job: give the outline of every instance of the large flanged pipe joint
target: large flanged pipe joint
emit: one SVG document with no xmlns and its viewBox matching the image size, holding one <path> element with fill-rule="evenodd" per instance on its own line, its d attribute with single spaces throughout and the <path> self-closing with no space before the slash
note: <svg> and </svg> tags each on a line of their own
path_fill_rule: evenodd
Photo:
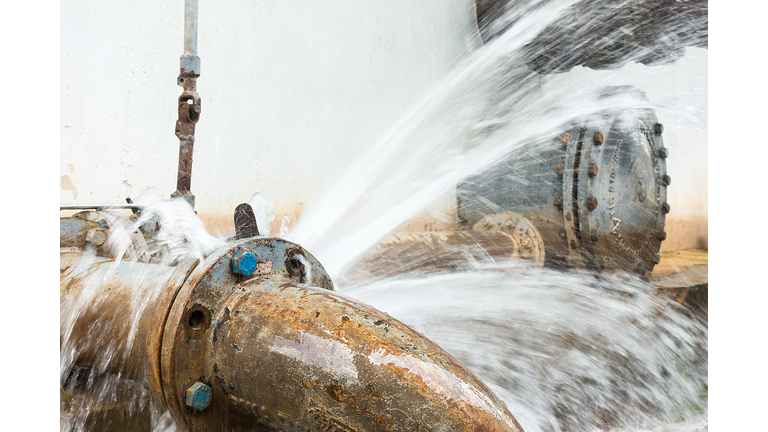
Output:
<svg viewBox="0 0 768 432">
<path fill-rule="evenodd" d="M 557 136 L 545 142 L 535 143 L 513 153 L 502 163 L 457 185 L 459 219 L 466 230 L 482 219 L 499 211 L 514 212 L 531 221 L 541 234 L 545 250 L 545 264 L 554 267 L 568 266 L 593 270 L 622 270 L 648 278 L 658 262 L 661 243 L 667 236 L 664 230 L 666 214 L 671 210 L 667 200 L 667 189 L 671 181 L 666 169 L 666 159 L 669 153 L 662 140 L 663 128 L 652 109 L 631 108 L 603 111 L 565 126 Z M 606 87 L 600 97 L 609 97 L 618 93 L 634 93 L 641 99 L 647 100 L 643 92 L 628 86 Z"/>
<path fill-rule="evenodd" d="M 302 247 L 281 239 L 260 237 L 235 241 L 201 260 L 181 261 L 175 268 L 148 263 L 125 262 L 88 266 L 84 272 L 73 249 L 62 250 L 62 284 L 67 296 L 75 298 L 87 289 L 96 300 L 73 320 L 71 329 L 62 329 L 62 340 L 73 340 L 72 359 L 80 366 L 99 363 L 99 350 L 108 344 L 111 357 L 124 357 L 111 372 L 145 383 L 156 407 L 167 410 L 183 430 L 330 430 L 359 431 L 385 429 L 396 431 L 522 431 L 504 403 L 487 388 L 481 380 L 433 342 L 387 314 L 333 291 L 332 281 L 319 262 Z M 133 290 L 153 291 L 142 287 L 162 285 L 140 318 L 131 320 L 127 305 Z M 105 325 L 107 333 L 94 336 L 95 321 Z M 130 333 L 136 337 L 133 347 L 120 341 L 128 340 Z"/>
</svg>

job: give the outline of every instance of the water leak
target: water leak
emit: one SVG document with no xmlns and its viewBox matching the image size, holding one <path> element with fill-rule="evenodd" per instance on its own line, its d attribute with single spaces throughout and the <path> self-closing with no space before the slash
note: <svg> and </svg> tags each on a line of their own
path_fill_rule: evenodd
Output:
<svg viewBox="0 0 768 432">
<path fill-rule="evenodd" d="M 530 42 L 550 24 L 572 17 L 575 1 L 536 2 L 506 12 L 499 36 L 478 50 L 409 111 L 341 176 L 325 195 L 299 219 L 293 231 L 287 231 L 289 221 L 284 219 L 279 234 L 311 251 L 332 275 L 340 292 L 386 312 L 428 336 L 479 376 L 507 405 L 526 431 L 579 431 L 616 427 L 626 430 L 661 428 L 685 431 L 684 423 L 707 418 L 707 322 L 655 293 L 647 282 L 628 275 L 601 276 L 587 273 L 523 268 L 499 262 L 473 262 L 466 271 L 407 274 L 381 279 L 352 279 L 346 274 L 360 256 L 376 244 L 379 239 L 448 193 L 462 180 L 519 151 L 536 152 L 540 142 L 559 135 L 568 123 L 607 110 L 657 109 L 671 120 L 706 131 L 706 105 L 699 94 L 691 94 L 691 100 L 669 100 L 653 104 L 631 92 L 600 97 L 605 79 L 544 78 L 526 67 Z M 62 293 L 60 375 L 65 391 L 84 381 L 101 402 L 129 400 L 127 416 L 149 410 L 154 431 L 178 430 L 167 412 L 161 414 L 148 404 L 148 391 L 140 385 L 144 376 L 127 376 L 135 352 L 145 349 L 134 345 L 141 319 L 177 263 L 190 258 L 203 258 L 227 242 L 209 234 L 186 201 L 144 197 L 145 209 L 133 225 L 117 225 L 108 245 L 118 259 L 105 261 L 90 253 L 71 273 L 99 272 L 101 277 L 71 293 Z M 146 241 L 153 255 L 164 257 L 141 270 L 116 273 L 122 258 L 141 260 L 129 252 L 131 231 L 152 224 L 157 233 Z M 96 312 L 101 304 L 113 301 L 123 305 L 129 326 L 116 328 L 105 321 L 86 329 L 77 327 L 79 317 Z M 262 234 L 268 234 L 273 215 L 271 205 L 258 194 L 251 199 Z M 130 277 L 131 293 L 97 289 L 116 277 Z M 63 430 L 83 430 L 84 425 L 64 423 Z M 620 35 L 607 33 L 605 45 Z M 648 84 L 653 83 L 653 68 L 648 68 Z M 78 368 L 85 359 L 92 369 Z M 89 337 L 73 337 L 78 331 Z"/>
<path fill-rule="evenodd" d="M 426 274 L 408 274 L 398 277 L 339 286 L 341 292 L 381 309 L 428 336 L 478 375 L 505 402 L 526 431 L 587 430 L 600 427 L 622 427 L 630 431 L 639 426 L 652 427 L 706 414 L 707 354 L 707 324 L 665 298 L 655 295 L 647 283 L 631 276 L 608 279 L 568 272 L 501 267 L 494 269 L 486 265 L 484 270 Z"/>
</svg>

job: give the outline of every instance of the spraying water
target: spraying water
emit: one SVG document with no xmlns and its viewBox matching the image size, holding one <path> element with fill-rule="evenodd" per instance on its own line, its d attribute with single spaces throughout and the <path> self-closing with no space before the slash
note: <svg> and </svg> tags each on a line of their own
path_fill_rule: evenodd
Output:
<svg viewBox="0 0 768 432">
<path fill-rule="evenodd" d="M 490 271 L 487 266 L 485 271 L 404 276 L 341 287 L 342 292 L 386 311 L 434 340 L 481 377 L 507 404 L 526 431 L 588 430 L 599 427 L 632 427 L 674 423 L 682 417 L 706 411 L 707 353 L 707 324 L 676 309 L 676 304 L 654 295 L 647 284 L 630 276 L 611 281 L 593 277 L 547 270 L 525 272 L 513 269 Z"/>
<path fill-rule="evenodd" d="M 707 414 L 707 324 L 651 293 L 647 283 L 631 277 L 599 278 L 593 275 L 499 267 L 497 263 L 476 263 L 475 271 L 400 276 L 392 279 L 349 281 L 343 275 L 363 252 L 371 248 L 378 240 L 465 179 L 517 150 L 536 151 L 535 143 L 558 134 L 567 123 L 602 110 L 660 108 L 629 93 L 600 98 L 601 82 L 575 82 L 554 78 L 544 87 L 541 77 L 524 66 L 529 43 L 551 23 L 568 18 L 576 1 L 534 3 L 508 12 L 503 21 L 503 34 L 482 48 L 410 110 L 341 177 L 325 196 L 302 216 L 292 233 L 281 227 L 280 234 L 312 251 L 336 280 L 339 291 L 383 310 L 431 338 L 481 377 L 502 398 L 527 431 L 576 431 L 618 426 L 629 429 L 670 424 L 687 417 Z M 99 303 L 86 288 L 67 300 L 61 311 L 61 381 L 84 379 L 98 385 L 100 398 L 130 397 L 133 412 L 146 409 L 147 393 L 141 386 L 126 388 L 120 374 L 120 352 L 131 352 L 137 320 L 158 291 L 151 281 L 164 275 L 136 273 L 132 285 L 138 287 L 125 304 L 132 317 L 130 328 L 120 330 L 125 337 L 109 339 L 109 327 L 91 329 L 93 342 L 111 344 L 94 363 L 99 366 L 81 377 L 73 370 L 78 353 L 84 349 L 72 339 L 72 322 Z M 144 200 L 148 205 L 135 227 L 157 222 L 159 230 L 151 246 L 162 253 L 168 263 L 205 256 L 226 242 L 209 235 L 185 201 Z M 661 108 L 677 112 L 677 118 L 706 122 L 706 114 L 681 101 L 670 101 Z M 153 430 L 164 432 L 177 429 L 167 414 L 152 412 Z M 258 195 L 251 201 L 264 210 L 259 226 L 268 232 L 272 207 Z M 125 255 L 129 242 L 116 240 L 112 246 L 119 258 Z M 74 271 L 90 271 L 89 265 Z"/>
<path fill-rule="evenodd" d="M 450 190 L 460 181 L 477 172 L 492 166 L 501 159 L 526 145 L 559 135 L 568 129 L 568 123 L 602 111 L 652 108 L 651 104 L 634 93 L 616 93 L 608 97 L 600 93 L 606 82 L 602 79 L 573 81 L 556 77 L 545 84 L 541 75 L 528 69 L 526 63 L 530 42 L 551 23 L 566 20 L 572 15 L 575 1 L 537 3 L 509 11 L 504 20 L 515 23 L 499 37 L 476 52 L 408 112 L 376 143 L 348 168 L 318 203 L 308 209 L 290 234 L 288 238 L 313 250 L 332 275 L 340 274 L 351 265 L 352 261 L 382 237 Z M 674 108 L 696 116 L 690 106 L 677 103 Z M 618 29 L 605 38 L 620 37 Z"/>
</svg>

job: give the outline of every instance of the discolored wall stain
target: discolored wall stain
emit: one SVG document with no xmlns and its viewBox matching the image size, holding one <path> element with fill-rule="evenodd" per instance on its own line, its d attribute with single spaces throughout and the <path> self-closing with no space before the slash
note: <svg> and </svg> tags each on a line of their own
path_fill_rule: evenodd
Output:
<svg viewBox="0 0 768 432">
<path fill-rule="evenodd" d="M 77 190 L 74 185 L 70 178 L 66 175 L 62 176 L 61 175 L 60 181 L 61 189 L 65 191 L 71 191 L 73 195 L 73 199 L 77 199 Z"/>
</svg>

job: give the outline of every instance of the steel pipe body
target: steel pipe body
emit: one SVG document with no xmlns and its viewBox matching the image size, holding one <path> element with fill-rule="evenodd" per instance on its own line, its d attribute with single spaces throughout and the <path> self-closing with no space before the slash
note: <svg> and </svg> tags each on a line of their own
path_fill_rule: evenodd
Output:
<svg viewBox="0 0 768 432">
<path fill-rule="evenodd" d="M 667 201 L 667 189 L 671 180 L 666 171 L 667 150 L 662 141 L 663 128 L 651 109 L 629 109 L 601 112 L 568 126 L 562 135 L 542 143 L 536 143 L 510 155 L 504 162 L 457 185 L 459 219 L 466 230 L 483 218 L 502 209 L 520 214 L 532 222 L 540 232 L 546 248 L 546 264 L 557 267 L 568 266 L 593 270 L 623 270 L 649 278 L 654 266 L 658 263 L 661 243 L 667 236 L 664 230 L 666 214 L 671 210 Z M 646 99 L 643 93 L 630 87 L 606 87 L 601 97 L 634 92 L 639 99 Z M 531 180 L 523 184 L 520 179 Z"/>
<path fill-rule="evenodd" d="M 81 252 L 66 251 L 61 254 L 60 262 L 61 316 L 60 335 L 63 352 L 71 353 L 69 360 L 72 365 L 78 364 L 97 369 L 99 373 L 111 373 L 141 382 L 146 374 L 147 340 L 151 330 L 152 312 L 161 305 L 166 293 L 176 291 L 183 281 L 192 262 L 173 267 L 123 261 L 116 268 L 114 259 L 90 259 Z"/>
<path fill-rule="evenodd" d="M 393 233 L 386 236 L 372 249 L 365 254 L 345 275 L 348 279 L 391 277 L 411 272 L 460 271 L 467 271 L 488 265 L 501 266 L 507 265 L 525 268 L 542 268 L 544 260 L 544 246 L 538 234 L 516 236 L 515 232 L 483 230 L 475 231 L 419 232 Z M 531 224 L 531 230 L 536 231 Z"/>
<path fill-rule="evenodd" d="M 479 379 L 431 341 L 385 313 L 333 292 L 333 284 L 318 261 L 302 247 L 280 239 L 258 238 L 236 242 L 210 255 L 201 262 L 193 260 L 170 267 L 154 264 L 89 259 L 87 254 L 65 250 L 61 254 L 62 320 L 62 347 L 72 353 L 70 362 L 140 381 L 144 379 L 156 407 L 167 408 L 183 430 L 252 430 L 255 426 L 285 430 L 413 430 L 522 431 L 505 405 Z M 210 405 L 194 406 L 190 392 L 205 389 Z M 242 257 L 255 257 L 252 272 Z"/>
</svg>

